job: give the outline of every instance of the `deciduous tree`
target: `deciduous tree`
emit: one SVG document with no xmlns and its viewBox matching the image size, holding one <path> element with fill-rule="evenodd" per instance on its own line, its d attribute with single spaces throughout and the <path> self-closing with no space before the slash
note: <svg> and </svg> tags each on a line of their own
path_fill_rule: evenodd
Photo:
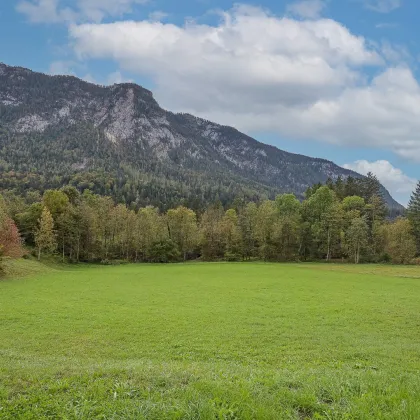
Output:
<svg viewBox="0 0 420 420">
<path fill-rule="evenodd" d="M 44 207 L 39 222 L 39 226 L 35 234 L 35 241 L 38 251 L 38 261 L 41 257 L 41 251 L 54 252 L 57 246 L 56 238 L 54 231 L 54 223 L 53 218 L 50 212 L 47 207 Z"/>
</svg>

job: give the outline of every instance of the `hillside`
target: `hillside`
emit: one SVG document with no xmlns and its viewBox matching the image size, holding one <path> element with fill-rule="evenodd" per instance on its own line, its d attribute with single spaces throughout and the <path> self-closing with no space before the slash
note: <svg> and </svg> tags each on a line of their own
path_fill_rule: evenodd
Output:
<svg viewBox="0 0 420 420">
<path fill-rule="evenodd" d="M 0 63 L 0 189 L 14 189 L 18 193 L 57 187 L 69 183 L 82 190 L 88 188 L 100 194 L 112 195 L 118 201 L 134 205 L 152 204 L 165 208 L 182 203 L 196 209 L 219 198 L 223 203 L 231 202 L 237 196 L 253 199 L 273 196 L 278 193 L 291 192 L 301 196 L 309 185 L 339 177 L 360 176 L 329 161 L 289 153 L 261 143 L 231 127 L 223 126 L 186 114 L 175 114 L 161 108 L 150 91 L 134 84 L 120 84 L 109 87 L 94 85 L 71 76 L 50 76 L 21 68 L 11 67 Z M 384 189 L 384 195 L 390 207 L 397 209 L 402 207 Z"/>
</svg>

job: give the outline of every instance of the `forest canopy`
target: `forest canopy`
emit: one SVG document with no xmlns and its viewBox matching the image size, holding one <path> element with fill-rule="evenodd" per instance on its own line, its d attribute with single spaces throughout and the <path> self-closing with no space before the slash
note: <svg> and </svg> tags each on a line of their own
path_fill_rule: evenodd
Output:
<svg viewBox="0 0 420 420">
<path fill-rule="evenodd" d="M 83 193 L 72 186 L 46 191 L 42 196 L 34 194 L 23 197 L 7 193 L 2 200 L 0 239 L 4 256 L 22 254 L 21 243 L 33 249 L 36 256 L 41 259 L 45 254 L 59 254 L 64 261 L 79 262 L 110 262 L 114 261 L 151 262 L 173 262 L 199 258 L 208 261 L 227 260 L 300 261 L 333 260 L 337 259 L 353 262 L 377 262 L 412 263 L 420 252 L 420 187 L 414 192 L 406 217 L 391 218 L 382 196 L 380 184 L 374 175 L 370 174 L 363 182 L 349 177 L 345 180 L 328 181 L 326 185 L 317 184 L 308 189 L 302 202 L 293 194 L 280 194 L 273 200 L 248 201 L 241 197 L 236 198 L 230 206 L 224 207 L 220 201 L 207 206 L 203 211 L 197 212 L 185 206 L 174 207 L 164 212 L 156 207 L 149 206 L 132 209 L 123 204 L 116 204 L 112 198 L 95 194 L 86 189 Z"/>
</svg>

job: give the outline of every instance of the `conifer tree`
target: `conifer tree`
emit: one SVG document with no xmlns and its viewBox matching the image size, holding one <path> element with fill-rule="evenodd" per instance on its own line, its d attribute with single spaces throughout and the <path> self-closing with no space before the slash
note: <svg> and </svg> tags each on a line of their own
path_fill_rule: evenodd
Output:
<svg viewBox="0 0 420 420">
<path fill-rule="evenodd" d="M 417 185 L 415 190 L 412 194 L 408 205 L 407 212 L 408 219 L 410 220 L 413 231 L 416 241 L 417 253 L 420 253 L 420 180 Z"/>
</svg>

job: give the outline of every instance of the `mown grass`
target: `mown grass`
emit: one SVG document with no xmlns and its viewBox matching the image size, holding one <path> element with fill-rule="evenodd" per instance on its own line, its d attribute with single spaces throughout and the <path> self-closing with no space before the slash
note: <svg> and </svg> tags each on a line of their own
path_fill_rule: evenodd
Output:
<svg viewBox="0 0 420 420">
<path fill-rule="evenodd" d="M 208 264 L 165 265 L 133 265 L 49 271 L 24 278 L 0 281 L 0 418 L 138 419 L 420 419 L 420 291 L 420 269 L 372 266 L 251 264 Z"/>
</svg>

